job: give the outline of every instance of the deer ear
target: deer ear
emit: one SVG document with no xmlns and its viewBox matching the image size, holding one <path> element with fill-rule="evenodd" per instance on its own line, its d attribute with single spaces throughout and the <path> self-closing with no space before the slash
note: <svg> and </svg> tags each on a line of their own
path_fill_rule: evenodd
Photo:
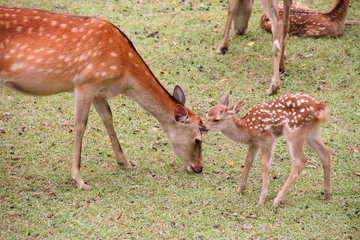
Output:
<svg viewBox="0 0 360 240">
<path fill-rule="evenodd" d="M 188 117 L 188 113 L 186 109 L 182 106 L 181 105 L 177 105 L 174 110 L 174 117 L 177 122 L 184 123 L 187 121 Z"/>
<path fill-rule="evenodd" d="M 233 106 L 228 110 L 228 114 L 229 114 L 233 115 L 238 113 L 242 107 L 243 105 L 243 101 L 242 101 L 237 104 Z"/>
<path fill-rule="evenodd" d="M 228 106 L 229 102 L 229 97 L 226 93 L 225 95 L 222 95 L 224 96 L 220 99 L 219 104 L 222 105 Z"/>
<path fill-rule="evenodd" d="M 173 96 L 177 101 L 183 105 L 185 105 L 186 100 L 185 95 L 183 91 L 180 87 L 181 86 L 176 85 L 173 92 Z"/>
</svg>

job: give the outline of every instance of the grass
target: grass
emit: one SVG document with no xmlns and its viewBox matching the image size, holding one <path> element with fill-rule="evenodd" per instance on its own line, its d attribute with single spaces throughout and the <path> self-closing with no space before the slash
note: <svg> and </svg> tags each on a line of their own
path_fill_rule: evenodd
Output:
<svg viewBox="0 0 360 240">
<path fill-rule="evenodd" d="M 329 39 L 290 38 L 287 50 L 289 63 L 279 93 L 304 92 L 326 102 L 332 112 L 332 122 L 322 127 L 321 136 L 333 153 L 333 199 L 327 203 L 322 200 L 323 185 L 321 164 L 318 158 L 306 147 L 306 155 L 310 163 L 288 194 L 281 208 L 273 208 L 271 204 L 288 175 L 291 163 L 287 145 L 283 139 L 278 140 L 270 173 L 269 196 L 265 206 L 259 207 L 256 203 L 260 193 L 261 171 L 257 160 L 250 174 L 248 188 L 243 196 L 235 195 L 247 149 L 217 133 L 204 135 L 203 155 L 205 166 L 203 173 L 198 175 L 184 173 L 182 164 L 175 156 L 159 123 L 132 101 L 121 96 L 112 99 L 110 103 L 115 117 L 115 125 L 126 155 L 138 167 L 130 171 L 118 169 L 104 126 L 92 108 L 84 141 L 82 175 L 93 188 L 89 191 L 80 191 L 72 184 L 70 173 L 73 137 L 73 94 L 63 94 L 47 97 L 28 97 L 0 87 L 0 238 L 5 239 L 259 239 L 359 239 L 360 179 L 355 173 L 360 171 L 359 150 L 360 49 L 359 45 L 360 29 L 358 25 L 347 26 L 343 36 Z M 261 30 L 258 23 L 261 13 L 260 2 L 256 0 L 247 35 L 235 37 L 232 31 L 229 51 L 225 56 L 214 53 L 222 34 L 226 15 L 226 1 L 194 1 L 125 0 L 59 1 L 43 0 L 33 1 L 3 0 L 1 5 L 31 7 L 73 14 L 106 17 L 122 29 L 134 43 L 137 49 L 163 85 L 170 91 L 178 83 L 187 95 L 188 105 L 203 118 L 210 105 L 216 103 L 224 93 L 230 93 L 232 103 L 241 100 L 246 100 L 245 109 L 273 98 L 265 95 L 271 73 L 271 35 Z M 333 0 L 303 0 L 309 7 L 327 11 Z M 348 20 L 359 20 L 360 6 L 359 1 L 352 1 L 348 16 Z M 324 84 L 330 91 L 318 90 Z M 158 31 L 154 38 L 146 35 Z M 233 167 L 229 165 L 230 160 L 237 162 Z"/>
</svg>

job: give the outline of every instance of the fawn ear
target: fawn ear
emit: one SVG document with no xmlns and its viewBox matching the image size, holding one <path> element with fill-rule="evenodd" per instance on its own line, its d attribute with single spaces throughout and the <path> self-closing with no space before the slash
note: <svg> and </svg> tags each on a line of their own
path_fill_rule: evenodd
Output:
<svg viewBox="0 0 360 240">
<path fill-rule="evenodd" d="M 229 102 L 229 96 L 226 94 L 224 95 L 223 96 L 220 100 L 219 103 L 219 105 L 223 105 L 228 106 Z"/>
<path fill-rule="evenodd" d="M 183 91 L 180 87 L 181 86 L 176 85 L 173 92 L 173 96 L 177 101 L 183 105 L 185 105 L 186 100 L 185 95 Z"/>
<path fill-rule="evenodd" d="M 228 114 L 229 114 L 233 115 L 238 113 L 242 107 L 243 105 L 243 101 L 240 101 L 239 103 L 235 105 L 230 108 L 229 107 Z"/>
<path fill-rule="evenodd" d="M 181 105 L 177 105 L 174 110 L 174 117 L 177 122 L 182 123 L 186 123 L 188 118 L 188 113 L 186 109 Z"/>
</svg>

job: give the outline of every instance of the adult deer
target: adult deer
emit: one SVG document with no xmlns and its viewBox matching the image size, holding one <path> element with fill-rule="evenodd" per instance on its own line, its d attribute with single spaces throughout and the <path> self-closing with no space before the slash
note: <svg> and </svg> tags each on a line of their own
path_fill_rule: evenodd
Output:
<svg viewBox="0 0 360 240">
<path fill-rule="evenodd" d="M 184 163 L 187 171 L 199 173 L 203 169 L 201 144 L 202 138 L 199 128 L 202 122 L 199 116 L 184 107 L 185 97 L 180 87 L 175 87 L 172 97 L 157 80 L 125 34 L 107 20 L 100 18 L 68 15 L 40 10 L 23 8 L 0 7 L 0 83 L 19 92 L 32 95 L 49 95 L 64 92 L 75 92 L 75 126 L 74 155 L 72 165 L 72 177 L 79 188 L 89 188 L 80 175 L 80 171 L 82 140 L 87 122 L 90 107 L 92 103 L 106 126 L 115 153 L 117 162 L 128 170 L 133 167 L 124 155 L 114 129 L 112 115 L 107 99 L 122 94 L 134 100 L 159 121 L 167 134 L 175 152 Z"/>
<path fill-rule="evenodd" d="M 269 89 L 267 91 L 267 95 L 275 94 L 279 88 L 280 84 L 280 80 L 279 73 L 285 69 L 285 48 L 287 36 L 289 28 L 289 17 L 290 7 L 292 3 L 292 0 L 284 0 L 284 17 L 280 18 L 277 4 L 277 0 L 262 0 L 262 5 L 272 24 L 273 45 L 272 49 L 273 55 L 273 60 L 272 75 Z M 242 35 L 246 32 L 249 20 L 252 10 L 253 0 L 228 0 L 228 14 L 224 32 L 221 42 L 220 42 L 216 51 L 218 53 L 224 53 L 228 50 L 229 34 L 232 22 L 234 22 L 234 27 L 236 34 Z"/>
<path fill-rule="evenodd" d="M 329 199 L 331 195 L 331 155 L 330 151 L 320 139 L 318 133 L 320 125 L 328 120 L 329 116 L 329 110 L 324 104 L 305 94 L 292 94 L 282 96 L 263 104 L 256 105 L 252 108 L 241 118 L 237 118 L 235 114 L 239 112 L 244 102 L 240 102 L 232 107 L 228 107 L 229 101 L 229 95 L 224 95 L 218 105 L 212 107 L 206 115 L 206 119 L 200 130 L 204 133 L 211 131 L 221 131 L 224 135 L 237 142 L 249 145 L 249 150 L 246 157 L 244 170 L 238 191 L 239 194 L 244 192 L 250 168 L 260 148 L 261 154 L 262 186 L 260 197 L 258 202 L 261 206 L 265 202 L 268 192 L 268 183 L 269 179 L 268 174 L 271 162 L 271 159 L 276 138 L 282 135 L 285 137 L 289 145 L 292 158 L 292 165 L 290 174 L 284 185 L 273 202 L 273 206 L 279 206 L 285 195 L 305 167 L 306 161 L 303 149 L 305 141 L 320 158 L 322 162 L 324 173 L 325 200 Z"/>
<path fill-rule="evenodd" d="M 330 11 L 324 13 L 310 8 L 297 2 L 293 2 L 290 11 L 290 17 L 289 15 L 290 24 L 289 35 L 300 35 L 306 37 L 334 37 L 338 36 L 342 34 L 346 23 L 346 18 L 350 0 L 336 0 L 333 5 Z M 271 33 L 271 25 L 270 20 L 265 13 L 261 18 L 260 24 L 262 28 Z M 279 14 L 282 19 L 283 13 L 283 6 L 280 1 L 278 5 L 279 9 Z"/>
</svg>

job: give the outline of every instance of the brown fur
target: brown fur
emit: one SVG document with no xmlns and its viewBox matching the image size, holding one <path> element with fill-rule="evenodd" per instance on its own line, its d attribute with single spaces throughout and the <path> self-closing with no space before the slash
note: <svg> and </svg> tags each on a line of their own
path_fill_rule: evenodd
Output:
<svg viewBox="0 0 360 240">
<path fill-rule="evenodd" d="M 75 92 L 75 124 L 74 155 L 72 167 L 72 177 L 79 188 L 90 188 L 81 178 L 80 171 L 82 140 L 87 122 L 90 106 L 94 105 L 104 123 L 109 135 L 118 163 L 125 168 L 133 168 L 123 153 L 114 129 L 112 115 L 107 99 L 122 94 L 134 100 L 159 121 L 165 130 L 176 153 L 184 163 L 187 171 L 192 172 L 201 172 L 203 167 L 199 126 L 202 122 L 199 116 L 184 107 L 185 99 L 184 94 L 179 86 L 175 88 L 176 97 L 171 96 L 154 76 L 125 34 L 107 20 L 100 18 L 77 16 L 45 11 L 36 9 L 0 7 L 0 84 L 23 93 L 40 96 L 49 95 L 65 92 Z"/>
<path fill-rule="evenodd" d="M 289 19 L 290 21 L 289 35 L 300 35 L 306 37 L 334 37 L 338 36 L 342 34 L 345 27 L 347 13 L 350 2 L 350 0 L 335 0 L 332 7 L 330 11 L 323 13 L 313 9 L 309 9 L 308 7 L 301 4 L 297 2 L 293 2 L 291 7 Z M 260 24 L 262 28 L 271 33 L 271 25 L 270 20 L 265 13 L 261 18 Z M 282 2 L 279 2 L 279 13 L 281 18 L 283 15 L 283 7 Z"/>
</svg>

